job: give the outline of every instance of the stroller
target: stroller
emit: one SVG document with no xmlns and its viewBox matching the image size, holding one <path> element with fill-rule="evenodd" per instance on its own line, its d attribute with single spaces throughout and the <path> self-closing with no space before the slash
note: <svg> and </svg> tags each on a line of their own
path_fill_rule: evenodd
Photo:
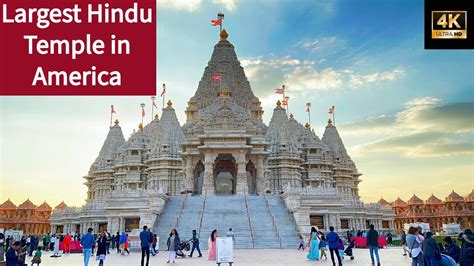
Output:
<svg viewBox="0 0 474 266">
<path fill-rule="evenodd" d="M 353 251 L 352 249 L 355 247 L 355 240 L 350 240 L 348 247 L 345 249 L 344 253 L 350 257 L 350 260 L 354 260 Z"/>
<path fill-rule="evenodd" d="M 188 251 L 190 250 L 190 246 L 189 241 L 181 241 L 180 245 L 179 250 L 176 251 L 176 255 L 182 257 L 182 258 L 186 258 L 186 253 L 185 255 L 184 251 Z"/>
</svg>

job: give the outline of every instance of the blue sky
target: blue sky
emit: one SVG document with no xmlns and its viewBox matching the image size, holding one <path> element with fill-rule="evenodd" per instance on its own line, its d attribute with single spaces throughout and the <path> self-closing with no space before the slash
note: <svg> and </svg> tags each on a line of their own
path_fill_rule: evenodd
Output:
<svg viewBox="0 0 474 266">
<path fill-rule="evenodd" d="M 312 1 L 188 0 L 158 0 L 158 84 L 167 83 L 168 98 L 172 100 L 181 123 L 185 122 L 184 110 L 187 101 L 195 91 L 218 37 L 218 28 L 209 25 L 219 11 L 225 13 L 224 25 L 255 92 L 262 102 L 265 111 L 264 120 L 268 123 L 277 95 L 273 94 L 275 88 L 283 84 L 287 85 L 291 111 L 300 122 L 306 122 L 305 103 L 312 102 L 312 122 L 317 134 L 321 137 L 328 118 L 327 110 L 330 105 L 336 105 L 336 122 L 347 148 L 363 175 L 360 190 L 363 200 L 374 201 L 384 194 L 388 201 L 400 196 L 406 199 L 416 192 L 421 197 L 427 198 L 432 193 L 443 199 L 453 188 L 464 196 L 474 188 L 473 146 L 474 116 L 474 55 L 473 51 L 447 50 L 423 50 L 423 1 Z M 82 178 L 97 155 L 108 130 L 110 104 L 115 104 L 125 137 L 140 123 L 139 103 L 146 102 L 149 114 L 150 97 L 2 97 L 0 101 L 1 135 L 1 201 L 9 197 L 18 203 L 28 196 L 39 203 L 45 199 L 54 204 L 64 199 L 75 205 L 81 205 L 86 194 Z M 68 190 L 78 191 L 73 195 L 67 195 Z M 50 188 L 58 192 L 45 194 Z M 424 185 L 412 186 L 417 180 Z"/>
</svg>

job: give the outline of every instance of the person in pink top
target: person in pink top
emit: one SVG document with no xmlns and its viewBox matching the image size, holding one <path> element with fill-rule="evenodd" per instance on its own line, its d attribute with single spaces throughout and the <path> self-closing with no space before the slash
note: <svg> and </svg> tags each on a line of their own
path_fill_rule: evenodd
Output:
<svg viewBox="0 0 474 266">
<path fill-rule="evenodd" d="M 211 260 L 216 260 L 216 239 L 218 236 L 218 230 L 216 229 L 215 228 L 212 232 L 210 237 L 208 241 L 208 259 Z"/>
</svg>

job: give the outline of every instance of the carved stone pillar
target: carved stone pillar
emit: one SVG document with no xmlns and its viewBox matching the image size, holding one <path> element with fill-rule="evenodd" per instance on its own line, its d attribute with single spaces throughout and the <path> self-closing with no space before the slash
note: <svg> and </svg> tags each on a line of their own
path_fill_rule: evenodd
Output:
<svg viewBox="0 0 474 266">
<path fill-rule="evenodd" d="M 193 191 L 194 189 L 194 174 L 193 163 L 192 158 L 187 158 L 186 161 L 185 183 L 185 187 L 186 191 Z"/>
<path fill-rule="evenodd" d="M 258 195 L 262 195 L 265 194 L 265 178 L 264 174 L 265 170 L 264 168 L 263 157 L 259 157 L 261 156 L 257 157 L 256 174 L 256 179 L 257 193 Z"/>
<path fill-rule="evenodd" d="M 240 151 L 238 155 L 236 156 L 237 162 L 237 167 L 236 194 L 239 195 L 243 195 L 248 194 L 248 184 L 247 179 L 246 166 L 245 155 L 243 151 Z"/>
<path fill-rule="evenodd" d="M 213 195 L 215 194 L 215 190 L 213 174 L 213 165 L 214 157 L 211 153 L 207 153 L 206 152 L 205 157 L 204 168 L 205 166 L 204 172 L 203 193 L 207 194 L 208 195 Z"/>
</svg>

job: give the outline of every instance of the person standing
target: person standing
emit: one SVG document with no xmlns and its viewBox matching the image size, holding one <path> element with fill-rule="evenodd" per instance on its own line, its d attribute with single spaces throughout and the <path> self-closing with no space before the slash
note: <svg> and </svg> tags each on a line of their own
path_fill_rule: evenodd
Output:
<svg viewBox="0 0 474 266">
<path fill-rule="evenodd" d="M 97 247 L 96 260 L 99 261 L 99 266 L 103 266 L 107 253 L 107 234 L 105 230 L 99 237 L 98 241 L 97 242 Z"/>
<path fill-rule="evenodd" d="M 172 229 L 169 235 L 169 237 L 167 241 L 168 251 L 169 251 L 167 264 L 168 262 L 169 264 L 171 260 L 174 264 L 175 263 L 176 255 L 176 251 L 179 250 L 180 246 L 180 239 L 178 233 L 176 229 Z"/>
<path fill-rule="evenodd" d="M 437 266 L 439 265 L 438 261 L 440 261 L 441 257 L 439 247 L 437 243 L 432 237 L 432 232 L 426 232 L 425 234 L 425 238 L 422 245 L 422 248 L 425 259 L 425 262 L 427 262 L 427 266 Z"/>
<path fill-rule="evenodd" d="M 307 254 L 307 259 L 312 260 L 319 260 L 319 242 L 318 235 L 317 231 L 315 227 L 311 227 L 311 231 L 308 237 L 309 241 L 308 242 L 308 246 L 310 247 L 310 251 Z"/>
<path fill-rule="evenodd" d="M 42 248 L 40 247 L 38 247 L 31 262 L 32 266 L 35 264 L 40 265 L 41 261 L 42 251 L 41 253 Z"/>
<path fill-rule="evenodd" d="M 125 244 L 127 241 L 127 237 L 125 231 L 123 231 L 120 236 L 119 247 L 120 245 L 120 252 L 123 256 L 124 254 L 125 248 Z"/>
<path fill-rule="evenodd" d="M 49 250 L 52 251 L 54 250 L 54 244 L 56 241 L 56 236 L 57 235 L 53 234 L 50 240 L 50 243 Z"/>
<path fill-rule="evenodd" d="M 461 249 L 460 258 L 459 260 L 460 266 L 470 266 L 474 265 L 474 235 L 471 229 L 465 229 L 464 233 L 459 235 L 459 239 L 461 242 Z"/>
<path fill-rule="evenodd" d="M 125 238 L 124 249 L 123 253 L 125 256 L 125 252 L 126 252 L 128 256 L 130 253 L 130 251 L 128 249 L 130 241 L 129 235 L 127 234 L 125 234 Z"/>
<path fill-rule="evenodd" d="M 199 237 L 197 236 L 197 232 L 196 230 L 192 230 L 192 237 L 191 241 L 192 243 L 192 247 L 191 252 L 189 257 L 192 257 L 195 249 L 198 251 L 198 257 L 202 257 L 202 255 L 199 244 Z"/>
<path fill-rule="evenodd" d="M 117 232 L 116 235 L 115 239 L 116 245 L 117 254 L 118 253 L 120 253 L 120 241 L 121 237 L 119 232 Z"/>
<path fill-rule="evenodd" d="M 299 242 L 298 251 L 300 250 L 305 251 L 305 245 L 303 236 L 300 234 L 299 237 Z"/>
<path fill-rule="evenodd" d="M 390 231 L 389 233 L 388 231 L 387 236 L 387 246 L 393 246 L 393 236 Z"/>
<path fill-rule="evenodd" d="M 141 266 L 144 266 L 144 258 L 146 254 L 146 266 L 150 265 L 149 264 L 150 252 L 150 244 L 152 241 L 152 236 L 151 232 L 148 231 L 148 227 L 145 225 L 144 227 L 143 225 L 143 230 L 140 234 L 141 255 Z"/>
<path fill-rule="evenodd" d="M 156 234 L 153 234 L 152 243 L 153 256 L 155 256 L 157 254 L 157 250 L 156 247 L 158 242 L 158 238 Z"/>
<path fill-rule="evenodd" d="M 211 232 L 211 235 L 208 240 L 208 259 L 211 260 L 216 260 L 216 239 L 218 236 L 218 231 L 219 230 L 215 229 Z"/>
<path fill-rule="evenodd" d="M 107 254 L 110 254 L 110 246 L 112 239 L 111 235 L 110 234 L 107 230 L 104 231 L 106 238 L 106 250 Z"/>
<path fill-rule="evenodd" d="M 3 262 L 4 260 L 4 255 L 5 251 L 4 247 L 5 237 L 3 233 L 0 233 L 0 262 Z"/>
<path fill-rule="evenodd" d="M 11 245 L 13 246 L 9 247 L 6 253 L 6 266 L 18 266 L 20 265 L 19 260 L 19 256 L 21 256 L 25 254 L 21 252 L 19 252 L 20 248 L 20 241 L 16 241 Z"/>
<path fill-rule="evenodd" d="M 402 230 L 401 233 L 401 245 L 404 252 L 403 256 L 407 256 L 407 251 L 406 247 L 407 249 L 406 243 L 407 245 L 406 238 L 406 234 L 404 230 Z"/>
<path fill-rule="evenodd" d="M 226 233 L 226 237 L 231 237 L 233 241 L 233 242 L 235 246 L 235 234 L 232 229 L 233 228 L 229 228 L 228 232 Z"/>
<path fill-rule="evenodd" d="M 423 239 L 417 233 L 418 229 L 414 227 L 410 227 L 408 231 L 408 233 L 406 237 L 407 245 L 409 254 L 412 259 L 412 266 L 423 266 L 424 264 L 424 260 L 422 250 L 422 245 Z"/>
<path fill-rule="evenodd" d="M 321 231 L 320 233 L 320 244 L 319 242 L 320 258 L 322 259 L 324 257 L 326 261 L 327 259 L 327 253 L 326 255 L 327 247 L 326 238 L 324 234 Z"/>
<path fill-rule="evenodd" d="M 343 265 L 342 262 L 340 255 L 339 256 L 338 245 L 339 239 L 340 239 L 338 234 L 334 232 L 334 227 L 332 226 L 329 227 L 330 231 L 327 235 L 326 237 L 328 244 L 330 252 L 331 258 L 333 265 L 335 265 L 334 254 L 335 252 L 338 261 L 338 265 L 340 266 Z"/>
<path fill-rule="evenodd" d="M 443 240 L 446 244 L 444 254 L 449 256 L 453 259 L 454 259 L 456 263 L 460 263 L 459 262 L 461 250 L 460 248 L 454 241 L 450 236 L 446 236 Z"/>
<path fill-rule="evenodd" d="M 65 236 L 63 241 L 64 247 L 64 253 L 66 254 L 70 254 L 70 247 L 72 239 L 70 235 L 69 234 L 65 234 L 67 235 Z"/>
<path fill-rule="evenodd" d="M 60 237 L 57 236 L 55 239 L 54 244 L 54 255 L 56 256 L 60 256 L 59 253 L 60 241 Z"/>
<path fill-rule="evenodd" d="M 370 256 L 372 264 L 372 266 L 375 265 L 374 258 L 374 252 L 376 257 L 377 262 L 377 266 L 380 266 L 380 259 L 378 249 L 378 239 L 379 235 L 377 231 L 374 229 L 374 225 L 372 224 L 368 227 L 370 228 L 367 234 L 367 245 L 369 248 Z"/>
<path fill-rule="evenodd" d="M 83 235 L 81 241 L 81 245 L 83 250 L 84 262 L 84 266 L 88 266 L 89 265 L 89 261 L 92 254 L 92 247 L 95 242 L 95 241 L 94 237 L 92 233 L 93 229 L 92 228 L 88 228 L 88 230 L 87 234 Z"/>
</svg>

